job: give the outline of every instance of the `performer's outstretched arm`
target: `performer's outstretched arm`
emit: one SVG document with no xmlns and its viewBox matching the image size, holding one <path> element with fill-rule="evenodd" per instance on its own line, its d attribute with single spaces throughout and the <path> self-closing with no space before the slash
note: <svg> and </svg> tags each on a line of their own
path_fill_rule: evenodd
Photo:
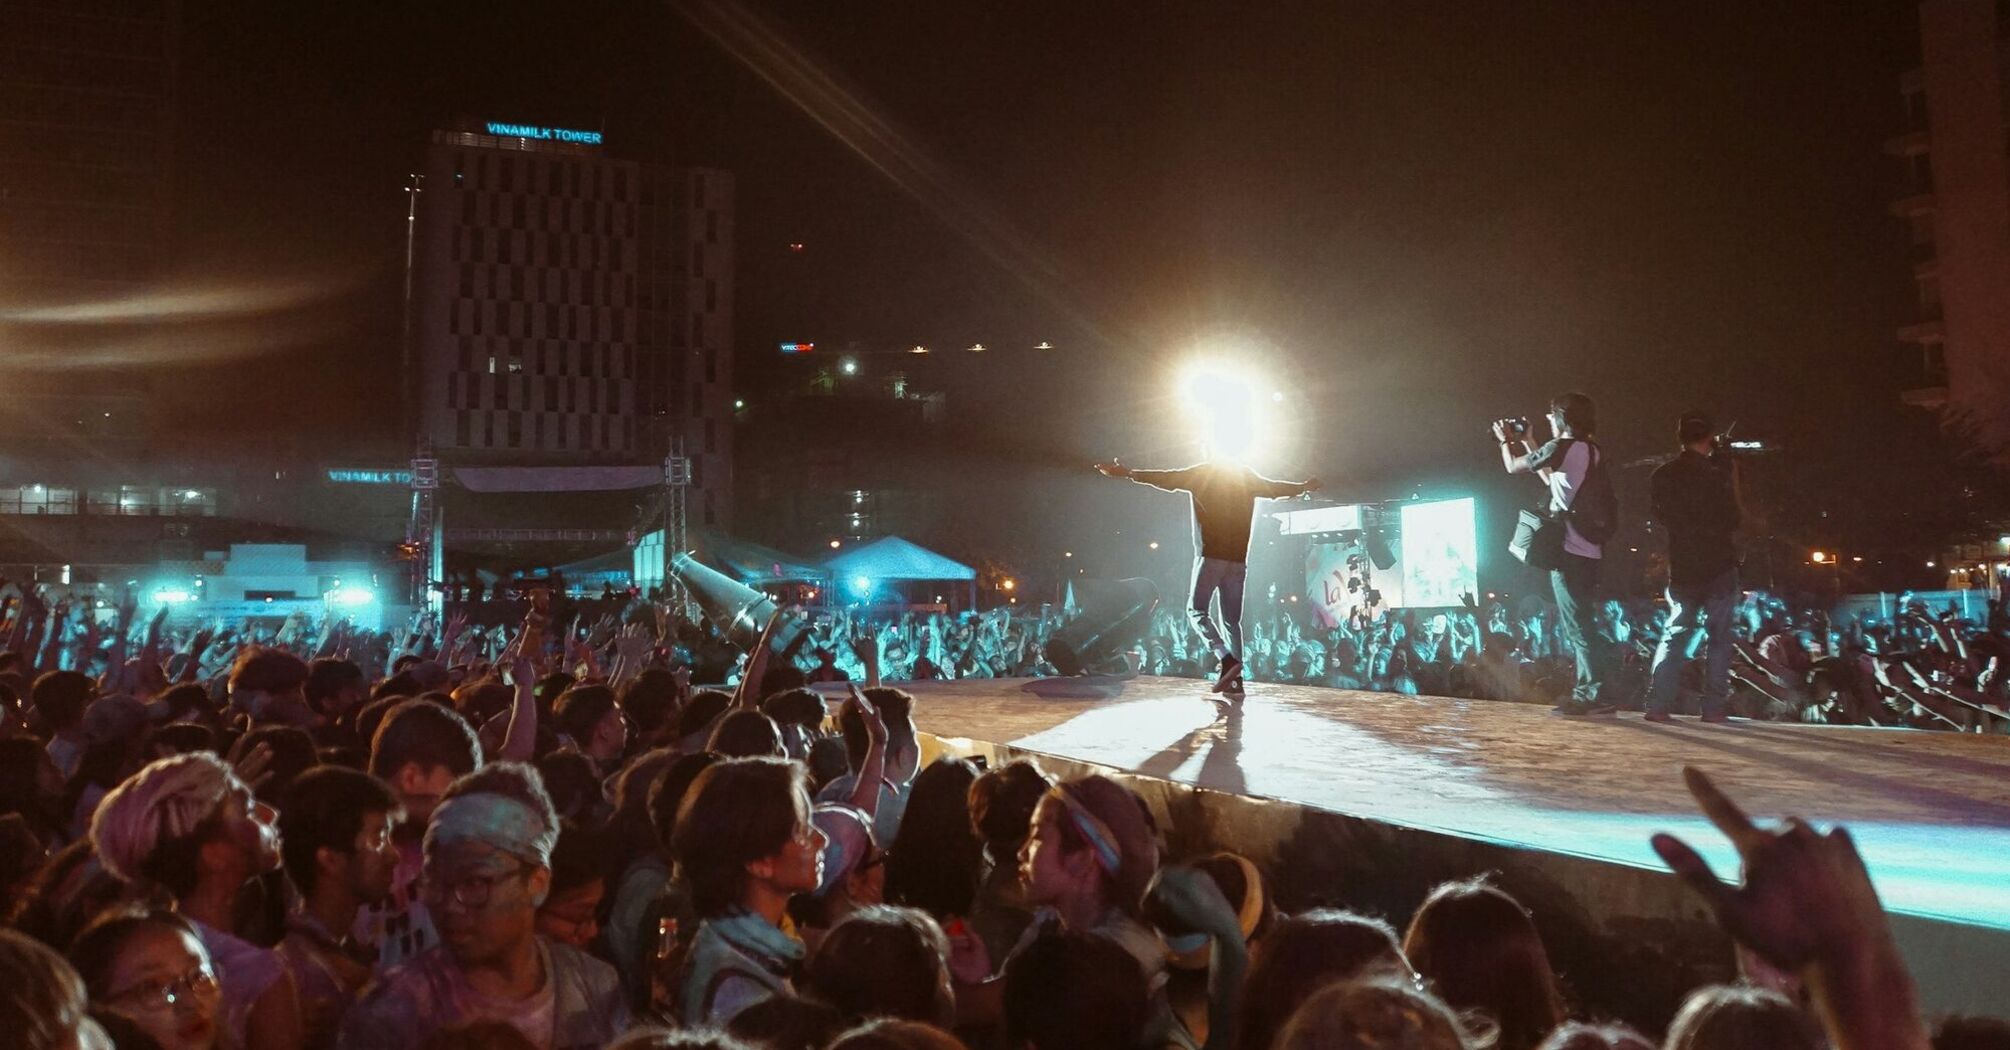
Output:
<svg viewBox="0 0 2010 1050">
<path fill-rule="evenodd" d="M 1096 464 L 1095 469 L 1104 476 L 1127 479 L 1167 491 L 1179 492 L 1191 491 L 1190 476 L 1193 468 L 1186 468 L 1167 470 L 1139 470 L 1125 466 L 1115 460 Z"/>
<path fill-rule="evenodd" d="M 1291 498 L 1317 490 L 1322 483 L 1315 476 L 1302 482 L 1283 481 L 1267 478 L 1257 473 L 1254 493 L 1257 497 L 1276 499 Z"/>
</svg>

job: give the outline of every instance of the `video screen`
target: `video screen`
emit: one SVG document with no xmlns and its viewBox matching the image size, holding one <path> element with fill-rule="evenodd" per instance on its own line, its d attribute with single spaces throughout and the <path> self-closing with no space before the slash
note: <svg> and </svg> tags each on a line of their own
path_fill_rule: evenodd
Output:
<svg viewBox="0 0 2010 1050">
<path fill-rule="evenodd" d="M 1451 500 L 1406 505 L 1401 508 L 1403 594 L 1408 606 L 1427 608 L 1460 606 L 1463 594 L 1477 594 L 1477 549 L 1474 500 L 1470 497 Z"/>
</svg>

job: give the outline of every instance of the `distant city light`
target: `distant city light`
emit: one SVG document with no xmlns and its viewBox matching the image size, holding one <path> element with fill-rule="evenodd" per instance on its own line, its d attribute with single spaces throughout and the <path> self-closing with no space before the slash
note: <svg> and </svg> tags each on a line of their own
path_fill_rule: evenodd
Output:
<svg viewBox="0 0 2010 1050">
<path fill-rule="evenodd" d="M 787 246 L 790 252 L 798 254 L 805 252 L 807 246 L 802 242 L 792 242 Z"/>
<path fill-rule="evenodd" d="M 925 346 L 921 345 L 915 345 L 909 352 L 913 354 L 925 354 L 929 353 L 929 349 Z"/>
<path fill-rule="evenodd" d="M 1035 350 L 1050 350 L 1054 349 L 1053 345 L 1049 342 L 1043 340 L 1034 347 Z"/>
<path fill-rule="evenodd" d="M 983 352 L 987 349 L 980 341 L 967 348 L 969 352 Z"/>
<path fill-rule="evenodd" d="M 847 358 L 841 362 L 840 367 L 842 374 L 849 375 L 856 375 L 859 369 L 858 363 L 855 359 Z"/>
</svg>

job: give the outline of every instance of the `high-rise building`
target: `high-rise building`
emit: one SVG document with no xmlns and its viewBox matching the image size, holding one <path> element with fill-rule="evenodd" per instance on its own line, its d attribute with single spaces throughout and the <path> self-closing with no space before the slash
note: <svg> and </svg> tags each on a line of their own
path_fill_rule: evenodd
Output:
<svg viewBox="0 0 2010 1050">
<path fill-rule="evenodd" d="M 692 460 L 691 525 L 724 526 L 730 512 L 733 181 L 727 172 L 656 165 L 610 156 L 597 133 L 500 122 L 432 134 L 417 211 L 412 315 L 416 428 L 445 464 L 567 466 L 655 463 L 678 448 Z"/>
<path fill-rule="evenodd" d="M 115 293 L 154 276 L 165 252 L 174 151 L 172 126 L 178 62 L 179 0 L 0 0 L 0 244 L 0 285 L 21 296 Z"/>
<path fill-rule="evenodd" d="M 174 168 L 174 121 L 181 13 L 179 0 L 0 0 L 0 250 L 0 300 L 14 307 L 76 307 L 129 294 L 158 275 L 167 256 Z M 87 382 L 59 368 L 37 369 L 38 362 L 63 363 L 72 333 L 59 325 L 35 326 L 31 313 L 5 341 L 37 353 L 16 353 L 0 403 L 0 437 L 14 452 L 125 455 L 144 438 L 144 390 L 133 377 L 95 370 Z"/>
<path fill-rule="evenodd" d="M 1943 411 L 1953 420 L 1974 426 L 1984 443 L 2010 448 L 2010 283 L 2010 128 L 2010 5 L 1994 0 L 1924 0 L 1919 7 L 1922 64 L 1900 78 L 1906 126 L 1886 147 L 1902 163 L 1902 186 L 1891 210 L 1907 223 L 1911 267 L 1918 289 L 1919 319 L 1900 330 L 1900 338 L 1917 356 L 1918 367 L 1904 397 L 1910 403 Z"/>
</svg>

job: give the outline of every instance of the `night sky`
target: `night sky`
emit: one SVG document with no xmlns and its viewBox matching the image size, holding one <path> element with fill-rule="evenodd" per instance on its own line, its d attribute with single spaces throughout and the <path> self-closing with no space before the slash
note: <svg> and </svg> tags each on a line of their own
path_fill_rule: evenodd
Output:
<svg viewBox="0 0 2010 1050">
<path fill-rule="evenodd" d="M 965 436 L 996 454 L 1057 463 L 1101 453 L 1180 458 L 1154 430 L 1177 365 L 1200 347 L 1235 348 L 1292 395 L 1297 441 L 1266 466 L 1318 474 L 1362 493 L 1497 469 L 1483 424 L 1500 414 L 1537 414 L 1549 393 L 1579 387 L 1599 400 L 1606 444 L 1628 459 L 1667 449 L 1676 413 L 1700 405 L 1810 462 L 1833 462 L 1875 446 L 1895 420 L 1908 283 L 1883 141 L 1901 125 L 1895 77 L 1917 59 L 1912 5 L 1514 3 L 1081 5 L 1030 1 L 989 12 L 928 3 L 598 4 L 272 4 L 215 0 L 188 6 L 180 221 L 190 274 L 327 276 L 334 292 L 283 351 L 320 393 L 309 406 L 223 412 L 208 381 L 192 403 L 204 425 L 389 427 L 404 181 L 430 130 L 462 115 L 604 129 L 613 153 L 730 168 L 739 179 L 738 353 L 764 361 L 778 340 L 994 347 L 991 355 L 936 355 L 926 381 L 948 387 Z M 888 131 L 865 159 L 698 27 L 725 19 L 755 25 L 808 60 Z M 882 171 L 891 157 L 896 173 L 926 173 L 920 193 Z"/>
</svg>

